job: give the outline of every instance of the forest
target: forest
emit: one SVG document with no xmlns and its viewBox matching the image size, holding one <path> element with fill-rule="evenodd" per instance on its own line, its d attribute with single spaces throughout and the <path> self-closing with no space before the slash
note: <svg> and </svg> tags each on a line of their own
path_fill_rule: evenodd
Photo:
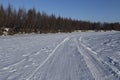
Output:
<svg viewBox="0 0 120 80">
<path fill-rule="evenodd" d="M 36 11 L 36 9 L 35 8 L 31 8 L 27 10 L 23 8 L 20 8 L 17 10 L 10 5 L 6 8 L 2 5 L 0 5 L 0 35 L 4 34 L 5 28 L 6 28 L 10 29 L 8 30 L 8 34 L 11 35 L 21 33 L 21 34 L 26 33 L 49 33 L 66 32 L 72 32 L 76 30 L 86 31 L 90 30 L 99 31 L 115 30 L 120 31 L 120 23 L 118 22 L 114 23 L 110 23 L 104 22 L 105 23 L 95 22 L 85 21 L 72 19 L 70 18 L 65 18 L 60 16 L 56 17 L 54 14 L 48 15 L 48 14 L 44 12 Z"/>
</svg>

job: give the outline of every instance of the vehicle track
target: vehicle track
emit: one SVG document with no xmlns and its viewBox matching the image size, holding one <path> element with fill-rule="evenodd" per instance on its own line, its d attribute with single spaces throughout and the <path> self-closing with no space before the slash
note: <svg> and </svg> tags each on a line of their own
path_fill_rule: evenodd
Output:
<svg viewBox="0 0 120 80">
<path fill-rule="evenodd" d="M 65 38 L 62 42 L 57 45 L 47 58 L 35 69 L 26 80 L 30 80 L 32 77 L 32 75 L 33 77 L 35 73 L 45 64 L 56 51 L 58 48 L 68 40 L 69 40 L 68 36 L 67 38 Z"/>
<path fill-rule="evenodd" d="M 120 79 L 120 74 L 119 74 L 120 72 L 119 69 L 116 68 L 115 66 L 111 65 L 105 61 L 103 59 L 97 56 L 98 53 L 92 50 L 93 50 L 82 43 L 82 37 L 79 38 L 79 40 L 76 39 L 76 42 L 80 45 L 77 45 L 79 49 L 79 50 L 81 53 L 85 58 L 86 59 L 86 63 L 88 63 L 88 66 L 90 69 L 94 77 L 95 77 L 95 80 L 106 80 L 107 79 L 108 80 L 108 78 L 105 79 L 103 78 L 102 78 L 103 76 L 99 75 L 100 74 L 101 74 L 100 71 L 99 72 L 97 71 L 98 69 L 97 69 L 98 67 L 103 66 L 103 69 L 104 69 L 104 66 L 107 66 L 108 67 L 108 71 L 112 74 L 113 74 L 113 77 L 117 78 L 117 79 Z M 95 60 L 91 60 L 92 62 L 91 63 L 96 66 L 94 67 L 94 69 L 91 69 L 92 66 L 90 67 L 90 64 L 89 64 L 87 59 L 90 59 L 90 58 Z M 85 53 L 84 54 L 81 52 L 81 50 L 79 46 L 83 47 L 85 50 L 88 51 L 88 53 Z M 98 65 L 100 63 L 101 65 L 98 66 L 98 67 L 94 64 L 94 61 L 97 61 L 95 63 L 98 62 Z M 102 68 L 101 68 L 101 71 L 106 72 L 104 70 L 102 70 Z M 96 75 L 96 72 L 99 73 L 98 75 Z M 95 71 L 92 71 L 92 70 L 95 70 Z M 98 76 L 99 78 L 97 78 Z M 89 53 L 89 52 L 91 52 Z M 92 53 L 90 54 L 90 53 Z M 97 67 L 95 68 L 95 67 Z M 78 42 L 79 42 L 79 43 Z M 89 60 L 90 61 L 90 60 Z M 96 70 L 95 70 L 96 69 Z M 94 73 L 95 72 L 95 73 Z M 107 77 L 107 76 L 106 76 Z"/>
<path fill-rule="evenodd" d="M 81 50 L 79 45 L 77 44 L 79 44 L 77 40 L 78 39 L 74 39 L 75 42 L 79 52 L 84 58 L 85 62 L 86 62 L 87 66 L 91 72 L 95 80 L 104 80 L 102 76 L 101 76 L 99 72 L 95 66 L 95 64 L 93 63 L 88 55 L 87 56 L 85 52 L 84 54 Z"/>
</svg>

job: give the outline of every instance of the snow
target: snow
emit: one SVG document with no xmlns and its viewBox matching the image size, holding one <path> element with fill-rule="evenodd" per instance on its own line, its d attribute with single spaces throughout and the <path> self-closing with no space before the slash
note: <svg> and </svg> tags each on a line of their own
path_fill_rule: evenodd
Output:
<svg viewBox="0 0 120 80">
<path fill-rule="evenodd" d="M 105 32 L 95 32 L 92 31 L 88 32 L 79 32 L 67 33 L 47 34 L 27 34 L 23 35 L 5 36 L 0 36 L 0 80 L 120 80 L 120 32 L 115 31 Z"/>
</svg>

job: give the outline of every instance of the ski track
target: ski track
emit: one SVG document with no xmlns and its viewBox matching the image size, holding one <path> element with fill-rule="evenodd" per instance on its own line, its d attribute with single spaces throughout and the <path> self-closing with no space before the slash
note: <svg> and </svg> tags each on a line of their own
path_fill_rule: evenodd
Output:
<svg viewBox="0 0 120 80">
<path fill-rule="evenodd" d="M 33 74 L 29 74 L 31 75 L 25 80 L 30 80 L 31 77 L 32 79 L 32 75 L 33 77 L 35 73 L 46 63 L 55 52 L 63 43 L 64 45 L 64 41 L 65 42 L 70 39 L 68 37 L 66 38 L 59 44 L 58 44 L 52 52 L 53 53 L 49 53 L 51 54 L 38 66 L 32 73 Z"/>
</svg>

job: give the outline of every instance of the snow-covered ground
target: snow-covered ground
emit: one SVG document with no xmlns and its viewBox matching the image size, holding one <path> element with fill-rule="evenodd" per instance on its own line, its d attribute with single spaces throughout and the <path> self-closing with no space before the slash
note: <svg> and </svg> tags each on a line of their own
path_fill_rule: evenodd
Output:
<svg viewBox="0 0 120 80">
<path fill-rule="evenodd" d="M 4 36 L 0 36 L 0 80 L 120 80 L 120 32 L 117 32 L 114 31 L 110 32 L 75 32 L 71 33 L 45 34 L 32 34 L 24 35 Z"/>
</svg>

